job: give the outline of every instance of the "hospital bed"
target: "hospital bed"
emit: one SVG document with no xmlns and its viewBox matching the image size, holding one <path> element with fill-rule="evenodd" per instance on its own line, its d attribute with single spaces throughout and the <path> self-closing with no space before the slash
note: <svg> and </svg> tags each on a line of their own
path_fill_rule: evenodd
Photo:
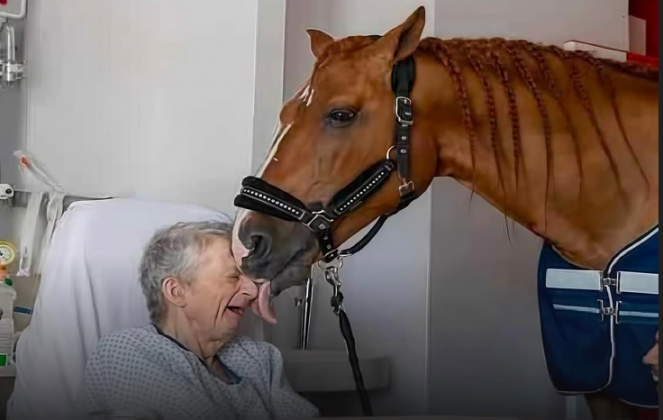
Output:
<svg viewBox="0 0 663 420">
<path fill-rule="evenodd" d="M 12 199 L 7 201 L 7 204 L 11 207 L 19 208 L 23 208 L 27 207 L 29 198 L 32 192 L 19 190 L 15 190 Z M 112 197 L 90 197 L 74 195 L 65 195 L 63 203 L 63 211 L 66 211 L 73 203 L 81 201 L 93 201 L 106 200 Z M 48 197 L 44 196 L 43 202 L 47 201 Z"/>
<path fill-rule="evenodd" d="M 194 205 L 131 199 L 108 199 L 97 201 L 82 200 L 78 197 L 71 197 L 66 203 L 66 209 L 56 227 L 46 257 L 31 322 L 18 339 L 16 351 L 16 377 L 13 393 L 8 403 L 8 419 L 27 418 L 40 420 L 37 408 L 47 405 L 51 408 L 48 419 L 71 419 L 73 405 L 80 399 L 84 366 L 88 356 L 100 337 L 120 329 L 143 325 L 150 321 L 138 279 L 138 268 L 143 248 L 157 229 L 183 221 L 217 220 L 231 221 L 228 215 Z M 243 321 L 241 333 L 260 339 L 262 324 L 251 315 Z"/>
</svg>

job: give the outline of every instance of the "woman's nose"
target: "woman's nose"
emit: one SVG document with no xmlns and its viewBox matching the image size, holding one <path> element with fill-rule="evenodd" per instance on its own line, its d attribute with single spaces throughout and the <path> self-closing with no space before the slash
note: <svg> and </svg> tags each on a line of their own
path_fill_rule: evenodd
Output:
<svg viewBox="0 0 663 420">
<path fill-rule="evenodd" d="M 244 295 L 248 297 L 252 300 L 256 298 L 258 294 L 258 287 L 252 280 L 245 276 L 240 276 L 240 281 L 241 283 L 240 288 L 240 292 Z"/>
</svg>

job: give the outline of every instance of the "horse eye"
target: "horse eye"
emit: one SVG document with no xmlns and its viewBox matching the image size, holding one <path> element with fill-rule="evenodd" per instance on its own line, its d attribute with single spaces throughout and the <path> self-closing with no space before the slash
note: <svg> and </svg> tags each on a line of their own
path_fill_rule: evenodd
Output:
<svg viewBox="0 0 663 420">
<path fill-rule="evenodd" d="M 336 127 L 344 127 L 350 124 L 356 115 L 355 112 L 348 110 L 334 110 L 329 114 L 328 119 L 331 124 Z"/>
</svg>

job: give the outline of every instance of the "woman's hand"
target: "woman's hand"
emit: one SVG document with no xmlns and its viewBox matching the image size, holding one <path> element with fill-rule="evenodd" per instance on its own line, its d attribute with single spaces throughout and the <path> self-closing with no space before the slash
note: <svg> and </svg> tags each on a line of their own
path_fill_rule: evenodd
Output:
<svg viewBox="0 0 663 420">
<path fill-rule="evenodd" d="M 659 380 L 659 334 L 657 331 L 656 337 L 656 341 L 654 347 L 645 355 L 643 359 L 643 363 L 652 367 L 652 374 L 653 378 L 657 383 Z"/>
</svg>

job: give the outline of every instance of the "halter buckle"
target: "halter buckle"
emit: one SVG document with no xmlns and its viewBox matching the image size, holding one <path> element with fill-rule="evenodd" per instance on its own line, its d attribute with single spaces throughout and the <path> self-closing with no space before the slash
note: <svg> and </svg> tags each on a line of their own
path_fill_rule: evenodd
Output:
<svg viewBox="0 0 663 420">
<path fill-rule="evenodd" d="M 323 211 L 313 213 L 314 217 L 307 223 L 305 225 L 311 230 L 315 232 L 319 232 L 330 229 L 333 220 L 330 220 Z"/>
<path fill-rule="evenodd" d="M 413 193 L 414 191 L 414 185 L 413 181 L 406 182 L 404 181 L 403 180 L 403 184 L 398 187 L 400 196 L 403 197 Z"/>
<path fill-rule="evenodd" d="M 398 123 L 405 126 L 413 126 L 413 115 L 412 102 L 410 98 L 402 96 L 396 98 L 395 114 L 397 118 Z"/>
<path fill-rule="evenodd" d="M 324 273 L 325 279 L 332 287 L 333 291 L 332 292 L 331 304 L 333 308 L 334 312 L 338 317 L 340 310 L 344 310 L 343 303 L 343 295 L 340 290 L 342 285 L 338 272 L 340 268 L 333 266 L 329 266 L 324 269 Z"/>
</svg>

